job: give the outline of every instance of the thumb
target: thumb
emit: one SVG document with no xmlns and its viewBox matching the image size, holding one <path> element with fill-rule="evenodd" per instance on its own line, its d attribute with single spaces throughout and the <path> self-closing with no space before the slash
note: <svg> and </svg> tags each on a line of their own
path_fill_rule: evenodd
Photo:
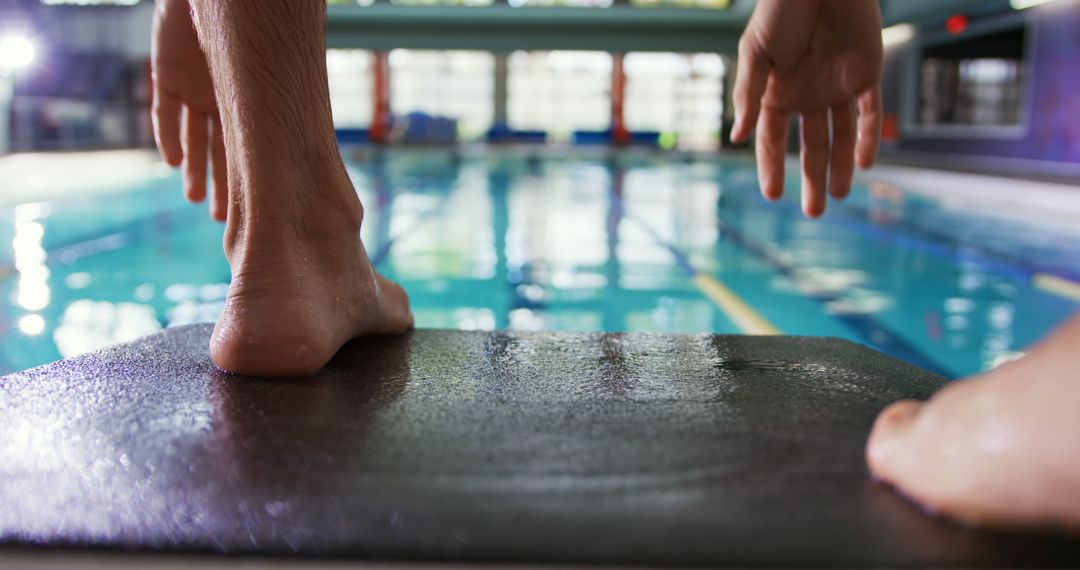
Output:
<svg viewBox="0 0 1080 570">
<path fill-rule="evenodd" d="M 912 400 L 905 400 L 892 404 L 880 413 L 874 425 L 866 446 L 866 460 L 873 476 L 883 480 L 891 480 L 892 470 L 895 466 L 898 453 L 902 450 L 906 438 L 921 411 L 923 403 Z"/>
</svg>

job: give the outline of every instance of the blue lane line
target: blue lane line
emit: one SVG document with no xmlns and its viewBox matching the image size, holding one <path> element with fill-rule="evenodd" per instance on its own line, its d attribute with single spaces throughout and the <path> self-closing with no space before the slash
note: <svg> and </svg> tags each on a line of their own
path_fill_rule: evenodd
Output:
<svg viewBox="0 0 1080 570">
<path fill-rule="evenodd" d="M 730 321 L 745 334 L 758 335 L 781 335 L 782 331 L 757 311 L 745 300 L 714 276 L 696 270 L 687 256 L 675 245 L 665 240 L 647 223 L 638 217 L 626 212 L 621 199 L 614 190 L 609 188 L 609 196 L 619 214 L 642 228 L 656 243 L 670 252 L 676 263 L 684 272 L 698 290 L 702 294 Z"/>
<path fill-rule="evenodd" d="M 860 336 L 866 344 L 876 346 L 891 355 L 948 378 L 955 378 L 955 374 L 875 318 L 869 315 L 829 315 L 846 325 Z M 624 202 L 614 189 L 613 185 L 608 185 L 608 193 L 610 198 L 624 217 L 633 221 L 644 229 L 656 243 L 672 253 L 678 265 L 692 278 L 698 273 L 694 268 L 686 254 L 673 244 L 667 242 L 650 226 L 641 219 L 626 212 Z M 724 238 L 759 259 L 779 274 L 791 278 L 793 274 L 792 269 L 770 255 L 761 247 L 748 240 L 741 234 L 731 229 L 725 219 L 718 229 Z M 835 295 L 806 297 L 817 301 L 823 305 L 841 298 Z"/>
<path fill-rule="evenodd" d="M 1080 284 L 1080 269 L 1036 263 L 1010 252 L 998 250 L 981 243 L 962 242 L 949 234 L 911 223 L 906 216 L 885 226 L 869 222 L 870 212 L 868 208 L 847 200 L 842 202 L 831 202 L 828 221 L 883 243 L 904 245 L 913 250 L 921 250 L 954 262 L 970 263 L 985 271 L 1024 280 L 1030 280 L 1041 274 L 1053 276 Z M 795 216 L 802 216 L 801 207 L 785 200 L 771 205 Z M 731 183 L 732 187 L 758 195 L 756 184 Z"/>
<path fill-rule="evenodd" d="M 869 216 L 869 209 L 846 201 L 835 205 L 836 214 L 842 214 L 842 219 L 831 216 L 830 221 L 865 236 L 889 243 L 899 243 L 911 249 L 922 249 L 949 260 L 974 264 L 984 270 L 1028 281 L 1041 273 L 1080 283 L 1080 272 L 1066 267 L 1045 266 L 1017 257 L 1013 254 L 992 249 L 979 244 L 961 242 L 950 235 L 907 222 L 903 218 L 888 229 L 866 221 Z M 781 203 L 781 207 L 790 212 L 796 209 L 791 203 Z"/>
<path fill-rule="evenodd" d="M 646 222 L 640 218 L 627 212 L 624 207 L 624 203 L 610 185 L 608 191 L 610 197 L 621 216 L 632 221 L 645 231 L 656 244 L 669 251 L 672 255 L 676 263 L 685 273 L 687 277 L 692 278 L 699 273 L 693 266 L 688 257 L 679 249 L 673 244 L 668 242 Z"/>
<path fill-rule="evenodd" d="M 956 378 L 955 373 L 907 341 L 899 334 L 869 314 L 832 314 L 831 316 L 847 326 L 859 335 L 868 344 L 879 347 L 888 354 L 948 378 Z M 746 236 L 732 229 L 730 224 L 720 216 L 723 222 L 719 228 L 721 236 L 763 262 L 776 272 L 790 279 L 794 279 L 794 268 L 780 260 L 759 244 L 747 239 Z M 841 295 L 831 294 L 820 294 L 806 297 L 817 301 L 823 305 L 841 299 Z"/>
<path fill-rule="evenodd" d="M 780 334 L 779 330 L 756 311 L 745 301 L 713 276 L 699 271 L 693 265 L 687 255 L 674 244 L 665 240 L 653 227 L 644 220 L 627 211 L 622 199 L 615 190 L 615 184 L 608 184 L 607 188 L 609 199 L 618 215 L 634 223 L 646 232 L 655 243 L 670 253 L 678 266 L 699 292 L 704 295 L 727 319 L 746 332 L 748 332 L 748 323 L 756 330 L 769 332 L 756 332 L 751 334 Z M 723 295 L 730 300 L 726 303 L 720 303 L 715 297 L 715 293 L 718 289 L 724 291 Z M 710 282 L 711 286 L 702 287 L 700 279 Z"/>
</svg>

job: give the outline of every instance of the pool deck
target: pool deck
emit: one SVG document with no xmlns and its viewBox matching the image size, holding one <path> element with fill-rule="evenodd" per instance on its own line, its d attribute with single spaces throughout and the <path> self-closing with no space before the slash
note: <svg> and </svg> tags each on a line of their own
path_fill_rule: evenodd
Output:
<svg viewBox="0 0 1080 570">
<path fill-rule="evenodd" d="M 273 381 L 229 376 L 212 367 L 207 352 L 210 325 L 172 329 L 141 341 L 0 378 L 4 425 L 0 438 L 0 563 L 64 566 L 215 567 L 273 562 L 278 567 L 355 562 L 476 563 L 722 567 L 1075 566 L 1080 563 L 1080 541 L 1059 537 L 1020 537 L 981 532 L 929 517 L 868 477 L 863 461 L 863 444 L 877 412 L 899 398 L 927 398 L 944 380 L 850 342 L 822 338 L 444 331 L 419 330 L 402 337 L 352 342 L 323 372 L 311 378 Z"/>
<path fill-rule="evenodd" d="M 907 192 L 943 201 L 946 205 L 1023 221 L 1035 221 L 1052 224 L 1077 231 L 1080 226 L 1080 187 L 1074 184 L 1020 179 L 989 175 L 931 169 L 909 166 L 882 164 L 857 175 L 856 182 L 890 184 L 901 187 Z"/>
</svg>

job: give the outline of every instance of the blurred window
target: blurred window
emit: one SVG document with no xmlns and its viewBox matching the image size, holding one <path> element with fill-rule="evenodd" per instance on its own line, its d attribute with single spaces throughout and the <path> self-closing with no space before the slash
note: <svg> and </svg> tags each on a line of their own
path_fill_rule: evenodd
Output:
<svg viewBox="0 0 1080 570">
<path fill-rule="evenodd" d="M 615 0 L 506 0 L 502 1 L 498 0 L 328 0 L 329 5 L 359 5 L 368 6 L 380 1 L 398 5 L 421 6 L 487 6 L 502 3 L 508 4 L 512 7 L 575 7 L 606 8 L 615 4 Z M 633 7 L 650 8 L 693 8 L 723 10 L 731 7 L 732 0 L 628 0 L 626 4 Z M 80 1 L 78 0 L 58 0 L 62 1 Z"/>
<path fill-rule="evenodd" d="M 609 7 L 613 4 L 613 0 L 507 0 L 508 4 L 513 7 L 551 7 L 555 6 L 568 7 L 580 7 L 603 8 Z"/>
<path fill-rule="evenodd" d="M 363 50 L 351 50 L 329 49 L 327 53 L 327 61 L 331 103 L 336 128 L 367 128 L 370 124 L 374 104 L 373 95 L 373 82 L 371 70 L 372 58 L 371 53 Z"/>
<path fill-rule="evenodd" d="M 67 5 L 90 6 L 133 6 L 139 3 L 141 0 L 40 0 L 40 3 L 46 5 Z"/>
<path fill-rule="evenodd" d="M 632 53 L 625 56 L 624 65 L 627 78 L 626 97 L 624 110 L 627 128 L 633 131 L 656 131 L 661 133 L 664 146 L 698 149 L 711 149 L 717 146 L 722 112 L 722 86 L 724 67 L 721 56 L 714 54 Z"/>
<path fill-rule="evenodd" d="M 920 126 L 1019 126 L 1023 124 L 1024 96 L 1027 74 L 1027 62 L 1025 58 L 1025 29 L 1019 27 L 929 47 L 923 50 L 919 71 L 919 103 L 917 119 Z"/>
<path fill-rule="evenodd" d="M 381 0 L 388 3 L 393 4 L 413 6 L 486 6 L 494 4 L 496 0 Z M 377 0 L 328 0 L 328 5 L 354 5 L 369 6 L 375 3 Z"/>
<path fill-rule="evenodd" d="M 721 10 L 731 7 L 731 0 L 630 0 L 630 4 L 637 7 L 668 7 L 718 9 Z"/>
<path fill-rule="evenodd" d="M 508 121 L 511 129 L 545 131 L 555 140 L 566 140 L 577 130 L 601 131 L 610 128 L 610 89 L 612 70 L 612 56 L 605 52 L 581 51 L 517 51 L 510 55 L 508 85 Z"/>
<path fill-rule="evenodd" d="M 494 109 L 494 55 L 488 52 L 472 51 L 428 51 L 397 49 L 390 52 L 391 106 L 393 114 L 398 117 L 417 112 L 432 116 L 457 120 L 457 135 L 463 140 L 475 140 L 483 137 L 492 126 Z"/>
</svg>

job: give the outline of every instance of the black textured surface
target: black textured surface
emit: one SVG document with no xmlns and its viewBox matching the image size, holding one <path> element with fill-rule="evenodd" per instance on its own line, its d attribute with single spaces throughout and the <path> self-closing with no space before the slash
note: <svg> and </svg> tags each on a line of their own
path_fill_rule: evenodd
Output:
<svg viewBox="0 0 1080 570">
<path fill-rule="evenodd" d="M 489 333 L 418 331 L 406 337 L 353 343 L 317 378 L 269 381 L 226 376 L 212 367 L 207 356 L 208 325 L 173 330 L 140 342 L 0 379 L 0 541 L 11 547 L 32 544 L 356 557 L 382 559 L 683 565 L 977 566 L 1080 563 L 1080 542 L 1057 538 L 1011 537 L 976 531 L 929 518 L 868 478 L 861 453 L 876 412 L 895 399 L 928 396 L 942 380 L 851 343 L 829 339 L 595 334 Z"/>
</svg>

